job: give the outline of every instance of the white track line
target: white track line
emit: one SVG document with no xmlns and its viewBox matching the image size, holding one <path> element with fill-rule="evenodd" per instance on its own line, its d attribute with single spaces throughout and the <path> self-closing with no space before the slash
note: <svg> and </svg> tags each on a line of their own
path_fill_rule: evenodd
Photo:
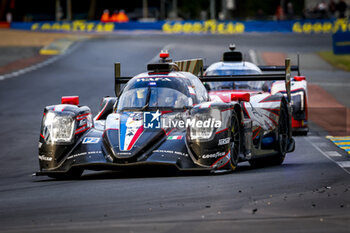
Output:
<svg viewBox="0 0 350 233">
<path fill-rule="evenodd" d="M 327 158 L 338 165 L 341 168 L 348 174 L 350 175 L 350 171 L 346 170 L 344 165 L 344 164 L 347 165 L 350 161 L 338 162 L 335 161 L 329 156 L 324 152 L 317 146 L 306 137 L 306 139 L 313 147 Z"/>
<path fill-rule="evenodd" d="M 333 157 L 341 157 L 342 155 L 336 151 L 327 151 L 325 152 L 328 156 Z"/>
<path fill-rule="evenodd" d="M 326 147 L 329 145 L 325 142 L 314 142 L 314 144 L 320 148 L 321 147 Z"/>
<path fill-rule="evenodd" d="M 320 137 L 318 136 L 308 136 L 308 139 L 311 140 L 315 140 L 319 141 L 320 139 Z"/>
<path fill-rule="evenodd" d="M 40 63 L 24 68 L 7 74 L 1 75 L 0 76 L 0 81 L 11 78 L 19 76 L 27 73 L 38 69 L 48 65 L 56 61 L 62 57 L 67 55 L 77 48 L 77 44 L 79 43 L 74 43 L 65 53 L 58 55 L 56 55 Z"/>
<path fill-rule="evenodd" d="M 343 168 L 350 168 L 350 161 L 341 161 L 337 162 L 338 165 Z"/>
</svg>

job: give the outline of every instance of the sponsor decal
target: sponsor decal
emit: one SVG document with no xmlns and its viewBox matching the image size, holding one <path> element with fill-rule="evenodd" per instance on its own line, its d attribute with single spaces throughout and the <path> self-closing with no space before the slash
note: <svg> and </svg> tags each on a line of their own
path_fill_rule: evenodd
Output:
<svg viewBox="0 0 350 233">
<path fill-rule="evenodd" d="M 158 129 L 161 128 L 161 122 L 160 120 L 161 114 L 158 109 L 156 112 L 144 112 L 144 128 Z"/>
<path fill-rule="evenodd" d="M 87 152 L 82 152 L 84 153 L 80 153 L 72 155 L 66 158 L 69 159 L 70 159 L 85 155 L 87 155 Z"/>
<path fill-rule="evenodd" d="M 129 152 L 120 152 L 116 153 L 116 155 L 130 155 L 133 153 Z"/>
<path fill-rule="evenodd" d="M 82 144 L 97 144 L 99 142 L 100 138 L 96 137 L 85 137 L 83 140 Z"/>
<path fill-rule="evenodd" d="M 225 155 L 225 152 L 215 152 L 217 153 L 203 155 L 202 157 L 203 159 L 207 159 L 221 157 Z"/>
<path fill-rule="evenodd" d="M 221 128 L 222 124 L 223 123 L 219 120 L 214 119 L 216 118 L 209 118 L 205 120 L 202 120 L 194 118 L 180 119 L 176 119 L 170 120 L 166 118 L 161 118 L 161 114 L 158 109 L 157 112 L 144 112 L 144 118 L 143 127 L 149 129 L 171 128 L 186 128 L 190 127 L 195 128 Z"/>
<path fill-rule="evenodd" d="M 153 153 L 161 153 L 174 154 L 183 156 L 188 157 L 188 154 L 186 153 L 181 152 L 177 151 L 167 150 L 154 150 Z"/>
<path fill-rule="evenodd" d="M 166 139 L 171 140 L 181 140 L 183 136 L 170 136 Z"/>
<path fill-rule="evenodd" d="M 230 140 L 229 136 L 228 138 L 219 139 L 218 145 L 224 145 L 229 144 Z"/>
<path fill-rule="evenodd" d="M 109 23 L 95 22 L 89 21 L 75 20 L 77 21 L 69 22 L 50 22 L 36 23 L 32 24 L 30 29 L 33 31 L 39 31 L 37 30 L 48 31 L 56 31 L 77 32 L 111 32 L 115 30 L 115 24 L 113 23 Z"/>
<path fill-rule="evenodd" d="M 204 121 L 202 120 L 197 120 L 193 118 L 191 119 L 181 120 L 167 121 L 164 119 L 162 120 L 162 124 L 163 128 L 186 128 L 190 127 L 194 128 L 221 128 L 222 122 L 218 120 L 215 120 L 215 118 L 210 118 Z"/>
<path fill-rule="evenodd" d="M 163 32 L 168 33 L 200 33 L 223 34 L 237 34 L 245 32 L 245 26 L 243 23 L 239 22 L 221 22 L 214 20 L 206 20 L 208 21 L 203 21 L 191 22 L 193 21 L 180 22 L 176 21 L 172 22 L 166 22 L 162 27 Z"/>
<path fill-rule="evenodd" d="M 161 114 L 158 109 L 156 112 L 144 112 L 144 118 L 143 127 L 149 129 L 171 128 L 186 128 L 190 127 L 195 128 L 221 128 L 222 124 L 223 123 L 219 120 L 214 119 L 216 118 L 209 118 L 205 120 L 196 119 L 196 118 L 179 119 L 175 119 L 161 118 Z"/>
<path fill-rule="evenodd" d="M 173 154 L 175 152 L 171 150 L 155 150 L 152 152 L 159 153 L 169 153 Z"/>
<path fill-rule="evenodd" d="M 349 23 L 347 19 L 338 19 L 334 21 L 320 20 L 311 21 L 313 22 L 307 21 L 295 22 L 292 27 L 292 31 L 296 33 L 304 33 L 308 34 L 313 33 L 319 34 L 317 33 L 330 33 L 341 32 L 345 32 L 349 31 L 348 25 Z"/>
<path fill-rule="evenodd" d="M 102 151 L 89 151 L 87 154 L 89 155 L 94 154 L 102 154 Z"/>
<path fill-rule="evenodd" d="M 72 155 L 68 157 L 67 158 L 67 159 L 71 159 L 86 155 L 91 155 L 102 154 L 102 151 L 90 151 L 88 152 L 84 152 Z"/>
<path fill-rule="evenodd" d="M 137 82 L 151 82 L 162 81 L 171 82 L 171 79 L 170 79 L 166 77 L 162 78 L 163 77 L 159 77 L 155 78 L 139 78 L 138 77 Z"/>
<path fill-rule="evenodd" d="M 183 156 L 188 157 L 188 154 L 187 153 L 177 152 L 179 151 L 174 151 L 174 155 L 175 154 Z"/>
<path fill-rule="evenodd" d="M 46 161 L 52 161 L 53 158 L 52 157 L 48 157 L 44 155 L 40 155 L 37 157 L 41 160 Z"/>
</svg>

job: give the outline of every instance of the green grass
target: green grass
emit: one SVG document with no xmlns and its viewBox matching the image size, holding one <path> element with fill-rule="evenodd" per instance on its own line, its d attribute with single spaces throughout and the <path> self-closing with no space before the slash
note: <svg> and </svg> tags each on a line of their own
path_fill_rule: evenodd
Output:
<svg viewBox="0 0 350 233">
<path fill-rule="evenodd" d="M 350 71 L 350 55 L 336 55 L 331 51 L 326 51 L 322 52 L 319 52 L 320 57 L 332 65 L 338 68 L 348 71 Z"/>
</svg>

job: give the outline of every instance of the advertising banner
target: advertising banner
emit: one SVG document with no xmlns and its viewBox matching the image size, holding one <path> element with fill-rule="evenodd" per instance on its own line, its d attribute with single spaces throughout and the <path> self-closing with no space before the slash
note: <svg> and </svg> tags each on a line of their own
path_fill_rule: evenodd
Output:
<svg viewBox="0 0 350 233">
<path fill-rule="evenodd" d="M 333 34 L 332 38 L 333 40 L 333 53 L 336 54 L 350 54 L 350 32 L 340 32 Z"/>
<path fill-rule="evenodd" d="M 16 29 L 39 31 L 81 32 L 110 32 L 124 30 L 150 30 L 163 31 L 164 33 L 175 34 L 199 34 L 203 33 L 210 34 L 237 34 L 249 32 L 268 33 L 274 32 L 283 33 L 300 33 L 307 34 L 314 33 L 318 34 L 323 33 L 329 33 L 346 32 L 350 31 L 350 23 L 345 19 L 336 19 L 332 20 L 300 20 L 278 21 L 218 21 L 214 20 L 200 21 L 167 21 L 141 22 L 135 21 L 123 23 L 92 21 L 53 22 L 15 22 L 11 23 L 11 28 Z"/>
</svg>

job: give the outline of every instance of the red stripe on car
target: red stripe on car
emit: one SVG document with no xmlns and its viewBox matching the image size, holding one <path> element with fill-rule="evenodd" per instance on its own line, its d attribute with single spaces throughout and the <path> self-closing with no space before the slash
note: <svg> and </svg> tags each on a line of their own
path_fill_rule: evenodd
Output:
<svg viewBox="0 0 350 233">
<path fill-rule="evenodd" d="M 134 143 L 135 143 L 142 133 L 144 129 L 143 124 L 136 132 L 129 145 L 127 149 L 128 150 L 129 150 L 133 147 Z"/>
</svg>

